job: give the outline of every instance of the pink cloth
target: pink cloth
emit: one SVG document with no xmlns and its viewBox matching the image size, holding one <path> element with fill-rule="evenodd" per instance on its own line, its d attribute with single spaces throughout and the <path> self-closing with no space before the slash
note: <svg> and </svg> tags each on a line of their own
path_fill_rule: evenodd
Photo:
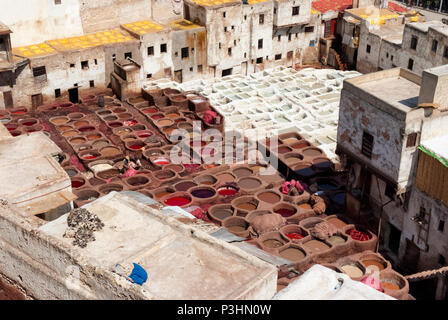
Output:
<svg viewBox="0 0 448 320">
<path fill-rule="evenodd" d="M 128 169 L 122 176 L 122 178 L 125 178 L 134 176 L 137 172 L 136 170 L 131 168 L 132 169 Z"/>
</svg>

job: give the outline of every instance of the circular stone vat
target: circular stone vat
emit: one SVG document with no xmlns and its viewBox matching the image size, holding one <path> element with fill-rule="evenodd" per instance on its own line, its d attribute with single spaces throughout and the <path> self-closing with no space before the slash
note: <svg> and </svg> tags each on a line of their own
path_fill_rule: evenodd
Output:
<svg viewBox="0 0 448 320">
<path fill-rule="evenodd" d="M 213 197 L 216 195 L 216 191 L 213 188 L 209 187 L 199 186 L 191 189 L 190 192 L 193 197 L 201 199 L 208 199 Z"/>
<path fill-rule="evenodd" d="M 156 122 L 157 127 L 158 126 L 161 127 L 165 127 L 172 126 L 174 123 L 174 121 L 170 119 L 161 119 Z"/>
<path fill-rule="evenodd" d="M 118 107 L 120 108 L 116 108 L 112 110 L 113 112 L 117 114 L 126 112 L 127 110 L 126 108 Z"/>
<path fill-rule="evenodd" d="M 343 273 L 347 274 L 350 278 L 354 279 L 358 279 L 362 277 L 365 273 L 365 269 L 362 265 L 357 262 L 351 262 L 353 263 L 348 263 L 341 266 L 340 269 Z"/>
<path fill-rule="evenodd" d="M 85 179 L 77 177 L 73 177 L 75 178 L 71 178 L 71 184 L 72 188 L 76 189 L 81 187 L 85 185 Z"/>
<path fill-rule="evenodd" d="M 239 197 L 233 200 L 231 204 L 235 208 L 239 211 L 248 212 L 253 211 L 257 209 L 259 205 L 259 200 L 251 196 L 242 196 L 244 197 Z"/>
<path fill-rule="evenodd" d="M 248 236 L 248 232 L 249 224 L 244 218 L 240 217 L 227 217 L 222 223 L 223 227 L 224 227 L 230 232 L 234 234 L 239 236 L 246 237 Z"/>
<path fill-rule="evenodd" d="M 215 175 L 220 182 L 225 183 L 234 182 L 236 178 L 235 177 L 235 176 L 230 173 L 226 172 Z"/>
<path fill-rule="evenodd" d="M 126 145 L 129 149 L 134 150 L 140 150 L 144 147 L 144 143 L 142 141 L 138 140 L 129 140 L 131 141 L 126 141 Z"/>
<path fill-rule="evenodd" d="M 257 193 L 256 197 L 261 201 L 273 204 L 280 202 L 282 198 L 282 196 L 274 191 L 269 190 L 267 191 L 262 191 L 258 193 Z"/>
<path fill-rule="evenodd" d="M 302 140 L 296 143 L 294 143 L 290 145 L 293 149 L 298 150 L 306 148 L 311 146 L 311 145 L 308 141 L 304 140 Z"/>
<path fill-rule="evenodd" d="M 98 173 L 97 176 L 98 177 L 105 180 L 116 177 L 120 174 L 120 171 L 117 169 L 113 168 L 113 169 L 106 170 Z"/>
<path fill-rule="evenodd" d="M 132 119 L 133 117 L 133 115 L 129 113 L 120 113 L 119 115 L 118 113 L 118 118 L 123 121 L 125 120 Z"/>
<path fill-rule="evenodd" d="M 39 125 L 34 125 L 36 126 L 32 126 L 26 129 L 26 132 L 29 133 L 41 131 L 43 128 L 43 127 Z"/>
<path fill-rule="evenodd" d="M 87 150 L 79 153 L 79 157 L 84 160 L 93 160 L 98 158 L 102 155 L 99 152 L 91 150 Z"/>
<path fill-rule="evenodd" d="M 227 197 L 228 196 L 234 196 L 238 193 L 239 189 L 232 185 L 226 185 L 219 187 L 217 190 L 218 194 L 221 196 Z"/>
<path fill-rule="evenodd" d="M 37 124 L 38 122 L 38 120 L 33 118 L 29 118 L 27 119 L 23 119 L 19 120 L 19 125 L 21 125 L 29 127 Z"/>
<path fill-rule="evenodd" d="M 264 247 L 268 249 L 277 249 L 284 246 L 288 241 L 285 239 L 283 237 L 279 232 L 269 232 L 264 234 L 259 237 L 259 241 L 262 245 Z"/>
<path fill-rule="evenodd" d="M 102 135 L 100 133 L 96 132 L 95 133 L 91 133 L 86 135 L 85 137 L 86 137 L 88 141 L 98 140 L 98 139 L 102 138 Z"/>
<path fill-rule="evenodd" d="M 157 113 L 160 111 L 157 108 L 153 106 L 154 107 L 150 107 L 142 109 L 141 110 L 142 112 L 146 114 L 152 114 Z"/>
<path fill-rule="evenodd" d="M 102 148 L 99 150 L 102 155 L 106 157 L 112 157 L 120 155 L 121 153 L 120 149 L 114 146 L 109 146 Z"/>
<path fill-rule="evenodd" d="M 107 125 L 112 128 L 116 128 L 124 126 L 123 125 L 123 123 L 118 121 L 113 121 L 111 122 L 107 122 Z"/>
<path fill-rule="evenodd" d="M 371 268 L 372 270 L 378 269 L 378 271 L 381 271 L 387 268 L 388 266 L 387 262 L 379 256 L 375 254 L 366 254 L 359 259 L 363 266 L 367 269 Z"/>
<path fill-rule="evenodd" d="M 332 247 L 331 246 L 324 242 L 319 240 L 313 239 L 303 243 L 304 248 L 314 253 L 316 253 L 328 250 Z"/>
<path fill-rule="evenodd" d="M 70 118 L 72 120 L 77 120 L 81 119 L 85 116 L 84 114 L 79 112 L 74 112 L 76 113 L 72 113 L 68 114 L 68 118 Z"/>
<path fill-rule="evenodd" d="M 217 221 L 221 224 L 226 218 L 233 216 L 233 208 L 228 204 L 219 204 L 213 206 L 208 209 L 208 212 L 210 216 L 213 220 Z"/>
<path fill-rule="evenodd" d="M 206 175 L 208 174 L 204 175 L 198 176 L 193 179 L 196 183 L 200 184 L 209 185 L 215 185 L 213 184 L 217 183 L 217 179 L 212 175 Z"/>
<path fill-rule="evenodd" d="M 19 136 L 23 133 L 21 131 L 17 130 L 14 130 L 10 131 L 10 134 L 14 137 Z"/>
<path fill-rule="evenodd" d="M 261 180 L 257 178 L 253 177 L 243 177 L 238 180 L 237 183 L 240 188 L 247 190 L 254 190 L 260 187 L 262 184 Z"/>
<path fill-rule="evenodd" d="M 121 136 L 123 135 L 132 133 L 132 129 L 130 128 L 116 128 L 118 129 L 113 129 L 114 134 L 119 135 L 117 136 Z"/>
<path fill-rule="evenodd" d="M 283 154 L 287 153 L 292 152 L 292 149 L 290 147 L 286 146 L 281 146 L 278 148 L 278 152 L 279 154 Z"/>
<path fill-rule="evenodd" d="M 89 121 L 82 120 L 80 121 L 75 121 L 73 125 L 74 127 L 78 129 L 82 127 L 88 126 L 90 125 Z"/>
<path fill-rule="evenodd" d="M 314 158 L 319 157 L 323 155 L 323 151 L 321 149 L 314 147 L 309 147 L 301 150 L 301 151 L 304 156 Z"/>
<path fill-rule="evenodd" d="M 65 124 L 71 120 L 67 117 L 63 116 L 60 117 L 54 117 L 50 119 L 50 122 L 55 125 L 60 125 Z"/>
<path fill-rule="evenodd" d="M 325 157 L 319 157 L 314 159 L 313 160 L 313 166 L 316 170 L 321 171 L 328 171 L 333 169 L 334 167 L 334 165 L 331 160 Z"/>
<path fill-rule="evenodd" d="M 113 114 L 112 113 L 112 111 L 108 110 L 102 110 L 97 112 L 98 115 L 103 117 L 109 115 Z"/>
<path fill-rule="evenodd" d="M 297 209 L 292 205 L 288 203 L 284 202 L 274 206 L 273 211 L 273 212 L 278 214 L 285 218 L 291 217 L 292 216 L 297 213 Z"/>
<path fill-rule="evenodd" d="M 139 138 L 144 139 L 149 137 L 153 135 L 153 132 L 149 130 L 141 130 L 143 131 L 139 131 L 135 132 L 135 135 Z"/>
<path fill-rule="evenodd" d="M 169 158 L 164 156 L 159 156 L 155 157 L 151 157 L 151 161 L 154 165 L 158 166 L 162 166 L 171 164 L 171 162 Z"/>
<path fill-rule="evenodd" d="M 197 185 L 195 182 L 191 181 L 183 181 L 174 185 L 175 190 L 178 191 L 186 191 L 191 188 L 194 187 L 198 186 Z"/>
<path fill-rule="evenodd" d="M 294 165 L 299 163 L 303 160 L 303 156 L 301 154 L 295 153 L 290 153 L 284 156 L 284 160 L 285 164 L 290 165 Z"/>
<path fill-rule="evenodd" d="M 76 137 L 74 137 L 69 140 L 70 143 L 73 144 L 81 144 L 87 142 L 87 141 L 84 137 L 78 136 Z"/>
<path fill-rule="evenodd" d="M 179 194 L 173 195 L 164 200 L 164 204 L 169 206 L 173 206 L 184 207 L 190 205 L 190 204 L 192 201 L 191 197 L 189 195 L 182 193 L 183 194 Z"/>
<path fill-rule="evenodd" d="M 143 176 L 139 175 L 135 176 L 134 176 L 127 179 L 126 182 L 130 185 L 134 187 L 139 187 L 147 184 L 151 181 L 149 179 Z"/>
<path fill-rule="evenodd" d="M 94 128 L 96 127 L 90 126 L 81 126 L 83 127 L 78 127 L 78 130 L 81 132 L 89 132 L 97 130 Z"/>
<path fill-rule="evenodd" d="M 77 194 L 79 202 L 80 201 L 93 201 L 97 199 L 100 195 L 98 192 L 92 189 L 91 189 L 85 188 L 87 189 L 75 190 L 74 192 L 76 196 Z"/>
<path fill-rule="evenodd" d="M 291 244 L 286 247 L 286 248 L 279 250 L 279 255 L 283 258 L 293 262 L 296 262 L 304 259 L 306 255 L 305 251 L 299 247 L 293 244 Z"/>
<path fill-rule="evenodd" d="M 114 115 L 108 115 L 103 118 L 106 122 L 108 122 L 118 120 L 118 117 Z"/>
<path fill-rule="evenodd" d="M 92 143 L 92 147 L 95 149 L 100 150 L 100 149 L 109 145 L 109 142 L 107 140 L 103 140 L 104 139 L 100 140 L 96 140 L 96 141 Z"/>
<path fill-rule="evenodd" d="M 158 179 L 163 181 L 164 180 L 168 180 L 173 178 L 177 175 L 171 170 L 162 170 L 155 173 L 154 172 L 154 176 Z"/>
<path fill-rule="evenodd" d="M 239 178 L 246 177 L 253 175 L 253 171 L 251 169 L 243 167 L 239 168 L 237 168 L 233 170 L 233 174 L 237 177 Z"/>
<path fill-rule="evenodd" d="M 151 119 L 155 120 L 159 120 L 164 118 L 165 117 L 164 114 L 160 113 L 155 113 L 157 114 L 153 114 L 151 117 Z"/>
<path fill-rule="evenodd" d="M 79 132 L 76 130 L 69 130 L 64 132 L 63 131 L 62 136 L 67 137 L 71 137 L 79 135 Z"/>
</svg>

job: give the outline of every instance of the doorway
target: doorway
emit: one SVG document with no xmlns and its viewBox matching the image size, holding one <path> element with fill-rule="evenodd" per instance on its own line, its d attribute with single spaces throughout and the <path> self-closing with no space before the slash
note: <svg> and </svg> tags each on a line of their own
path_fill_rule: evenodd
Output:
<svg viewBox="0 0 448 320">
<path fill-rule="evenodd" d="M 79 101 L 79 94 L 78 87 L 74 87 L 69 89 L 68 88 L 69 98 L 70 102 L 74 103 L 78 103 Z"/>
<path fill-rule="evenodd" d="M 3 92 L 4 102 L 5 108 L 11 108 L 13 107 L 13 103 L 12 92 L 10 91 L 5 91 L 7 92 Z"/>
<path fill-rule="evenodd" d="M 43 103 L 43 98 L 42 94 L 31 95 L 32 105 L 33 109 L 37 107 L 42 105 Z"/>
<path fill-rule="evenodd" d="M 388 246 L 391 251 L 396 255 L 398 256 L 399 246 L 400 246 L 401 232 L 400 230 L 391 224 L 389 223 L 390 232 L 389 235 Z"/>
<path fill-rule="evenodd" d="M 182 83 L 183 79 L 183 75 L 182 70 L 178 70 L 174 72 L 174 80 L 180 83 Z"/>
</svg>

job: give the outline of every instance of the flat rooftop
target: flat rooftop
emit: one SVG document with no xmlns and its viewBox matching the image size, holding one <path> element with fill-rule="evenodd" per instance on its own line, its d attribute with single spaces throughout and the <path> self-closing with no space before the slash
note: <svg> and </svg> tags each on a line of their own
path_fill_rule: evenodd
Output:
<svg viewBox="0 0 448 320">
<path fill-rule="evenodd" d="M 421 78 L 414 74 L 406 70 L 398 68 L 382 71 L 364 75 L 353 79 L 347 80 L 347 82 L 359 88 L 368 94 L 381 100 L 387 104 L 396 108 L 403 112 L 407 113 L 418 106 L 418 99 L 420 91 L 420 86 L 419 82 Z"/>
<path fill-rule="evenodd" d="M 436 20 L 432 20 L 434 21 L 420 22 L 412 23 L 407 25 L 410 27 L 425 33 L 428 32 L 429 28 L 433 29 L 438 32 L 446 36 L 448 36 L 448 25 L 444 24 L 442 21 Z"/>
<path fill-rule="evenodd" d="M 179 19 L 179 20 L 172 21 L 170 24 L 170 28 L 174 31 L 180 31 L 194 29 L 200 28 L 204 28 L 205 27 L 196 24 L 188 20 L 183 19 Z"/>
<path fill-rule="evenodd" d="M 397 45 L 401 44 L 403 40 L 404 28 L 404 24 L 399 24 L 401 25 L 385 25 L 380 27 L 382 28 L 375 28 L 370 31 L 373 34 L 377 35 L 383 39 L 384 40 Z"/>
<path fill-rule="evenodd" d="M 142 20 L 144 21 L 140 21 L 124 24 L 120 26 L 127 31 L 134 34 L 140 35 L 140 36 L 148 34 L 157 33 L 167 29 L 166 27 L 158 23 L 152 21 L 146 20 Z"/>
<path fill-rule="evenodd" d="M 423 147 L 437 156 L 444 159 L 447 164 L 448 162 L 448 134 L 446 134 L 441 136 L 424 141 L 421 142 L 421 146 L 423 146 Z"/>
<path fill-rule="evenodd" d="M 240 4 L 243 2 L 240 0 L 191 0 L 188 2 L 191 2 L 201 6 L 209 7 L 226 5 L 233 4 Z"/>
</svg>

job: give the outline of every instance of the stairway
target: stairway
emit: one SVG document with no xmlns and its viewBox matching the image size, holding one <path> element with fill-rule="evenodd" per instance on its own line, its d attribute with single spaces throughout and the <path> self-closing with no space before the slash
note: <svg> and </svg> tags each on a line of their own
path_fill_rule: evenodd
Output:
<svg viewBox="0 0 448 320">
<path fill-rule="evenodd" d="M 338 64 L 339 70 L 343 71 L 347 70 L 347 65 L 343 63 L 341 58 L 339 54 L 335 49 L 334 52 L 334 53 L 336 60 Z"/>
</svg>

